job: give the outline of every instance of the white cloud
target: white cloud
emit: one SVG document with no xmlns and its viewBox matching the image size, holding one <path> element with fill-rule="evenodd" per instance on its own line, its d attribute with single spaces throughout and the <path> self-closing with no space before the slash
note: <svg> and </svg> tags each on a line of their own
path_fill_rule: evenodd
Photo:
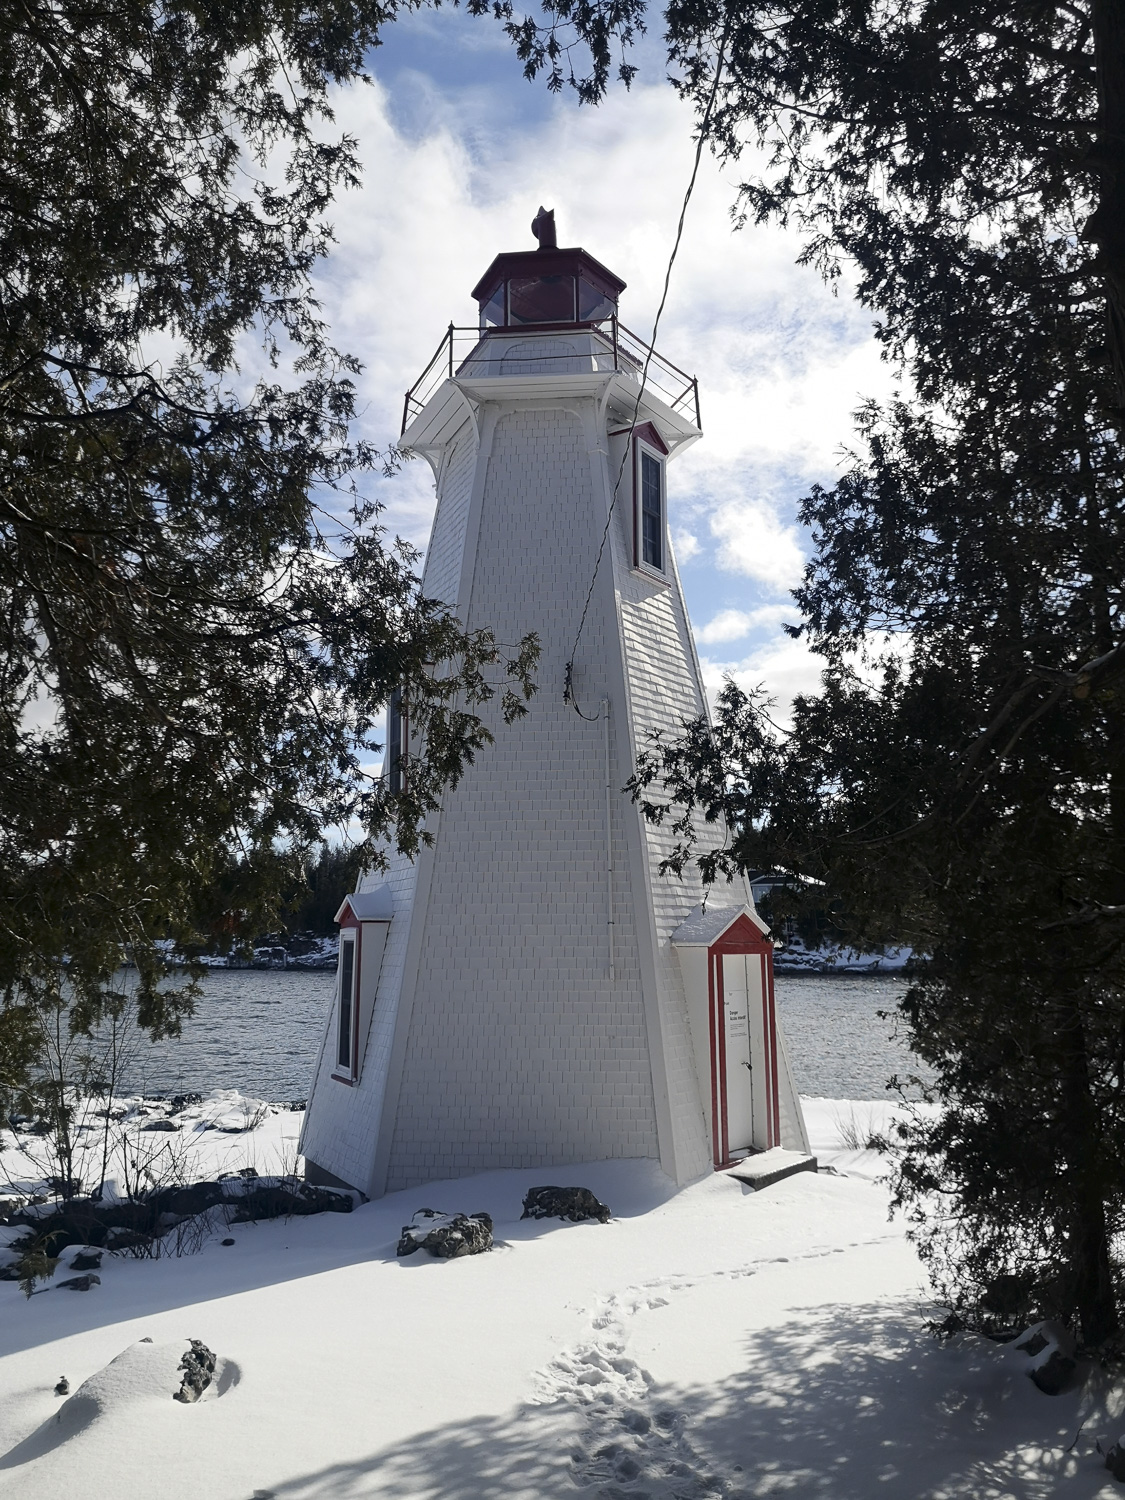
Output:
<svg viewBox="0 0 1125 1500">
<path fill-rule="evenodd" d="M 562 243 L 580 243 L 629 281 L 621 306 L 623 321 L 642 335 L 650 333 L 692 157 L 691 116 L 667 85 L 636 87 L 591 111 L 560 101 L 518 130 L 488 131 L 489 111 L 443 95 L 420 76 L 411 84 L 412 131 L 399 130 L 384 86 L 351 87 L 336 98 L 337 125 L 359 138 L 365 183 L 333 208 L 338 245 L 320 273 L 320 293 L 337 342 L 365 361 L 360 387 L 365 435 L 383 447 L 397 437 L 403 392 L 421 371 L 449 321 L 470 323 L 476 312 L 468 292 L 497 252 L 531 245 L 529 223 L 539 203 L 555 208 Z M 705 440 L 676 462 L 669 497 L 683 561 L 717 544 L 717 563 L 777 591 L 791 587 L 801 572 L 801 549 L 792 503 L 812 479 L 830 479 L 861 394 L 882 394 L 887 384 L 866 316 L 846 295 L 832 297 L 812 270 L 794 265 L 799 243 L 788 233 L 766 225 L 732 233 L 728 216 L 736 184 L 705 157 L 688 219 L 657 344 L 675 363 L 700 375 Z M 389 526 L 424 544 L 433 504 L 427 467 L 415 463 L 380 491 Z"/>
<path fill-rule="evenodd" d="M 746 690 L 762 687 L 775 702 L 773 717 L 783 726 L 790 720 L 792 699 L 799 694 L 813 693 L 818 690 L 824 663 L 822 658 L 814 655 L 803 642 L 786 637 L 773 637 L 740 660 L 724 661 L 703 657 L 700 662 L 705 686 L 712 703 L 728 675 Z"/>
<path fill-rule="evenodd" d="M 686 563 L 699 554 L 702 550 L 700 542 L 695 534 L 685 529 L 673 529 L 672 537 L 675 554 L 678 563 Z"/>
<path fill-rule="evenodd" d="M 803 570 L 804 560 L 797 528 L 793 523 L 783 521 L 769 502 L 762 499 L 745 498 L 725 502 L 718 506 L 710 520 L 710 530 L 720 543 L 716 562 L 722 570 L 743 574 L 758 581 L 775 593 L 790 590 L 799 582 Z"/>
<path fill-rule="evenodd" d="M 706 624 L 695 629 L 694 633 L 697 643 L 707 645 L 719 644 L 743 639 L 753 631 L 765 626 L 775 627 L 785 619 L 795 616 L 796 612 L 792 605 L 764 605 L 749 612 L 734 608 L 728 608 L 721 611 Z"/>
</svg>

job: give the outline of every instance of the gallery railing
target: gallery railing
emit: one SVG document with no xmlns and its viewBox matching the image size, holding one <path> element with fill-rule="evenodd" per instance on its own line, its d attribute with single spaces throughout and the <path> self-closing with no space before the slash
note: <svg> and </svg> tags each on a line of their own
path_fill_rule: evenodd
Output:
<svg viewBox="0 0 1125 1500">
<path fill-rule="evenodd" d="M 514 374 L 513 363 L 521 375 L 572 373 L 580 366 L 593 371 L 627 375 L 638 381 L 644 372 L 645 385 L 675 411 L 692 419 L 696 427 L 701 427 L 697 378 L 687 375 L 613 317 L 595 323 L 506 326 L 481 330 L 476 327 L 458 327 L 451 323 L 428 365 L 405 395 L 401 432 L 418 415 L 443 381 L 461 373 L 478 375 L 491 368 L 493 361 L 485 357 L 491 342 L 503 338 L 510 346 L 500 361 L 499 374 Z M 553 341 L 561 334 L 590 335 L 593 348 L 584 353 L 571 345 L 543 349 L 544 337 Z M 533 347 L 519 349 L 521 342 Z"/>
</svg>

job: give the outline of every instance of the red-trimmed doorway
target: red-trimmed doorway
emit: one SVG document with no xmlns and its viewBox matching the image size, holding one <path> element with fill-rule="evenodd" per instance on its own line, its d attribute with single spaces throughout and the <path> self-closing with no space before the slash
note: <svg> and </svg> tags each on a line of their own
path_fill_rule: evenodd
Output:
<svg viewBox="0 0 1125 1500">
<path fill-rule="evenodd" d="M 711 1068 L 711 1111 L 714 1166 L 722 1168 L 751 1151 L 772 1148 L 781 1142 L 776 1019 L 773 974 L 773 945 L 745 914 L 741 916 L 708 947 L 708 986 Z"/>
</svg>

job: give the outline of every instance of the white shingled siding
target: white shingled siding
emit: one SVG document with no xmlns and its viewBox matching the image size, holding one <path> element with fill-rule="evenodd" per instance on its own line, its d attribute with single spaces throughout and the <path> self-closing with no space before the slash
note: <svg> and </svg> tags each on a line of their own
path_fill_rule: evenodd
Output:
<svg viewBox="0 0 1125 1500">
<path fill-rule="evenodd" d="M 781 1145 L 790 1150 L 809 1152 L 810 1146 L 800 1101 L 794 1081 L 783 1034 L 779 1023 L 776 1031 L 778 1046 L 778 1078 L 781 1136 Z"/>
<path fill-rule="evenodd" d="M 471 425 L 467 421 L 454 441 L 443 468 L 439 486 L 439 497 L 423 574 L 423 589 L 428 597 L 440 600 L 451 607 L 456 606 L 466 528 L 476 466 L 477 444 Z"/>
<path fill-rule="evenodd" d="M 614 538 L 614 559 L 635 752 L 646 748 L 650 729 L 676 730 L 681 721 L 705 713 L 705 701 L 670 547 L 671 582 L 663 584 L 640 574 L 631 567 L 631 499 L 622 508 L 621 523 Z M 681 1179 L 707 1171 L 711 1161 L 700 1081 L 709 1077 L 710 1057 L 696 1058 L 688 1017 L 681 972 L 670 943 L 670 935 L 705 894 L 695 869 L 686 870 L 683 879 L 660 873 L 660 863 L 671 851 L 675 840 L 667 826 L 640 821 L 655 928 L 656 976 L 665 1045 L 673 1132 L 677 1143 L 678 1175 Z M 705 846 L 722 836 L 713 828 L 699 829 Z"/>
<path fill-rule="evenodd" d="M 309 1102 L 301 1145 L 302 1154 L 351 1185 L 369 1192 L 372 1159 L 382 1107 L 408 937 L 417 869 L 409 861 L 395 855 L 388 873 L 373 873 L 360 883 L 360 889 L 368 889 L 385 882 L 392 888 L 393 914 L 380 967 L 379 984 L 366 1036 L 358 1038 L 362 1050 L 359 1080 L 351 1087 L 333 1078 L 335 1019 L 335 993 L 326 1023 L 326 1038 Z"/>
<path fill-rule="evenodd" d="M 365 890 L 386 882 L 391 886 L 394 912 L 383 957 L 377 993 L 366 1035 L 359 1038 L 363 1050 L 359 1079 L 352 1088 L 332 1078 L 335 1025 L 335 993 L 326 1020 L 325 1043 L 322 1047 L 302 1137 L 302 1153 L 340 1178 L 368 1192 L 394 1034 L 417 876 L 416 866 L 400 856 L 391 856 L 389 873 L 373 872 L 359 884 Z M 423 574 L 423 586 L 428 595 L 454 606 L 457 598 L 467 520 L 476 465 L 477 445 L 471 424 L 466 422 L 447 454 L 441 472 L 435 520 Z"/>
<path fill-rule="evenodd" d="M 710 1056 L 696 1057 L 680 968 L 669 937 L 704 895 L 697 874 L 678 880 L 658 873 L 673 835 L 646 822 L 621 790 L 651 727 L 671 731 L 706 707 L 675 565 L 666 585 L 633 570 L 631 487 L 626 477 L 574 665 L 573 683 L 585 720 L 563 701 L 563 686 L 625 439 L 609 439 L 597 395 L 566 393 L 516 400 L 483 394 L 440 458 L 437 508 L 424 576 L 427 593 L 457 607 L 468 628 L 486 627 L 510 645 L 532 630 L 540 637 L 539 688 L 526 718 L 505 727 L 494 703 L 483 712 L 497 737 L 444 800 L 431 828 L 436 841 L 415 866 L 393 858 L 388 878 L 395 904 L 359 1080 L 353 1089 L 331 1080 L 332 1046 L 325 1047 L 306 1123 L 303 1149 L 312 1161 L 372 1194 L 488 1169 L 629 1156 L 657 1156 L 679 1182 L 707 1171 L 712 1160 L 701 1085 L 710 1077 Z M 613 964 L 611 976 L 603 700 L 610 702 Z M 783 1064 L 782 1110 L 786 1137 L 800 1131 L 799 1105 Z M 702 842 L 722 840 L 722 830 L 701 828 Z"/>
<path fill-rule="evenodd" d="M 564 409 L 531 407 L 501 415 L 494 434 L 480 513 L 471 590 L 467 590 L 469 627 L 488 625 L 506 642 L 534 629 L 540 636 L 539 688 L 527 717 L 511 727 L 495 724 L 496 741 L 443 803 L 387 1175 L 387 1191 L 442 1175 L 659 1152 L 635 928 L 622 869 L 616 896 L 616 982 L 609 983 L 603 725 L 583 722 L 562 701 L 563 674 L 604 519 L 604 498 L 595 493 L 586 431 L 580 416 Z M 615 652 L 616 623 L 596 600 L 586 626 L 587 656 L 603 665 L 583 681 L 585 711 L 594 714 L 611 684 L 605 664 Z M 621 849 L 624 819 L 635 813 L 617 794 L 614 838 Z"/>
</svg>

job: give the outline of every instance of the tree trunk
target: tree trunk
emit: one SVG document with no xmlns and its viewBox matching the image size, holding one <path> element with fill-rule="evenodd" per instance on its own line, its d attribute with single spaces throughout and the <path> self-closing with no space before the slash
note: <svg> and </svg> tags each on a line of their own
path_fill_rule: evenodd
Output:
<svg viewBox="0 0 1125 1500">
<path fill-rule="evenodd" d="M 1089 1346 L 1102 1345 L 1117 1333 L 1119 1324 L 1109 1253 L 1109 1239 L 1101 1180 L 1096 1113 L 1091 1095 L 1085 1029 L 1077 1000 L 1067 1003 L 1061 1017 L 1059 1040 L 1064 1116 L 1061 1123 L 1063 1156 L 1066 1162 L 1069 1188 L 1069 1255 L 1074 1297 L 1082 1341 Z"/>
<path fill-rule="evenodd" d="M 1098 246 L 1097 266 L 1106 286 L 1108 348 L 1116 381 L 1119 417 L 1125 418 L 1125 0 L 1093 0 L 1091 13 L 1098 95 L 1097 136 L 1086 160 L 1100 175 L 1101 190 L 1098 206 L 1087 222 L 1082 235 Z"/>
</svg>

